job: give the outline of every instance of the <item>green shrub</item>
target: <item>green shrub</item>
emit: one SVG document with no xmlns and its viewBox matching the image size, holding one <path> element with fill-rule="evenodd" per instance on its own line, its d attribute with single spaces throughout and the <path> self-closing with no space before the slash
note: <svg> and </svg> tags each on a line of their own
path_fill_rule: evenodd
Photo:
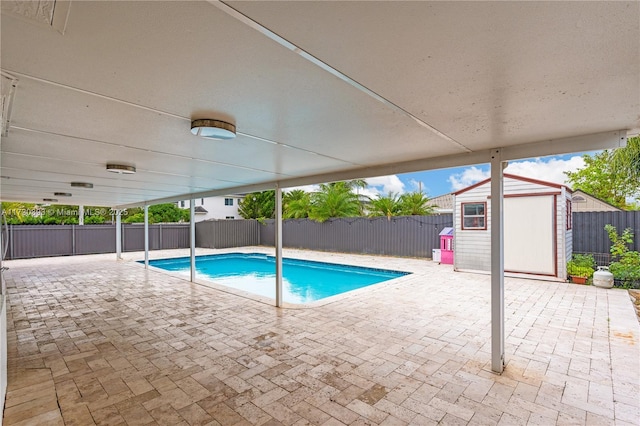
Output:
<svg viewBox="0 0 640 426">
<path fill-rule="evenodd" d="M 567 264 L 567 274 L 571 276 L 577 276 L 590 278 L 593 274 L 595 272 L 596 264 L 595 260 L 592 255 L 573 254 L 572 258 Z"/>
<path fill-rule="evenodd" d="M 640 253 L 635 251 L 628 251 L 620 256 L 620 260 L 611 263 L 609 269 L 616 280 L 622 281 L 623 287 L 637 287 L 640 283 Z"/>
<path fill-rule="evenodd" d="M 622 282 L 623 288 L 638 288 L 640 285 L 640 253 L 636 251 L 630 251 L 628 245 L 633 243 L 633 235 L 632 231 L 629 227 L 623 231 L 622 235 L 618 235 L 616 228 L 608 224 L 605 229 L 612 243 L 610 251 L 616 261 L 610 262 L 609 270 L 613 275 L 615 280 Z"/>
</svg>

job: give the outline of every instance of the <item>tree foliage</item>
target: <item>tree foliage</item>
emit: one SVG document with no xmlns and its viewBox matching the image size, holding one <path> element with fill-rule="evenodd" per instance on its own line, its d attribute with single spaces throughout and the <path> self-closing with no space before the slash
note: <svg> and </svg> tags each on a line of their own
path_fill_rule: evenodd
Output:
<svg viewBox="0 0 640 426">
<path fill-rule="evenodd" d="M 610 224 L 606 224 L 605 229 L 612 244 L 610 250 L 613 260 L 610 264 L 609 268 L 615 279 L 622 281 L 624 288 L 640 288 L 640 253 L 636 251 L 630 251 L 629 246 L 633 244 L 634 238 L 633 230 L 630 228 L 625 229 L 619 236 L 616 228 Z"/>
<path fill-rule="evenodd" d="M 621 169 L 618 163 L 614 162 L 614 151 L 605 150 L 592 156 L 584 154 L 583 158 L 585 162 L 585 167 L 573 172 L 565 172 L 569 182 L 573 189 L 579 189 L 622 209 L 629 207 L 627 199 L 633 197 L 638 198 L 640 191 L 640 180 L 632 179 L 626 169 Z"/>
<path fill-rule="evenodd" d="M 7 219 L 7 224 L 57 224 L 66 225 L 79 223 L 79 206 L 55 204 L 51 205 L 27 203 L 3 202 L 2 207 Z M 180 209 L 174 203 L 149 206 L 149 223 L 155 223 L 180 222 L 189 221 L 190 214 L 188 209 Z M 93 206 L 84 206 L 84 224 L 100 224 L 115 221 L 115 210 L 109 207 Z M 144 222 L 144 213 L 142 208 L 134 208 L 120 211 L 123 223 Z"/>
<path fill-rule="evenodd" d="M 408 216 L 415 215 L 421 215 L 421 216 L 434 214 L 433 213 L 436 207 L 429 205 L 429 198 L 423 193 L 415 190 L 414 192 L 402 194 L 399 199 L 400 207 L 400 214 Z"/>
<path fill-rule="evenodd" d="M 6 214 L 7 224 L 79 224 L 79 206 L 54 204 L 55 205 L 15 202 L 2 202 L 2 210 Z M 110 209 L 105 207 L 91 206 L 86 206 L 84 216 L 85 223 L 103 223 Z"/>
<path fill-rule="evenodd" d="M 149 224 L 162 223 L 189 222 L 190 218 L 190 210 L 178 207 L 175 203 L 165 203 L 164 204 L 160 204 L 149 206 L 148 210 Z M 144 208 L 134 208 L 122 213 L 122 222 L 127 223 L 144 223 Z"/>
<path fill-rule="evenodd" d="M 298 189 L 285 193 L 283 196 L 283 218 L 292 218 L 299 219 L 308 217 L 312 206 L 310 194 L 303 190 Z"/>
<path fill-rule="evenodd" d="M 308 217 L 319 222 L 323 222 L 330 218 L 345 217 L 355 217 L 360 215 L 361 208 L 359 198 L 357 194 L 353 192 L 353 185 L 348 182 L 337 182 L 320 185 L 320 191 L 313 193 L 311 197 L 312 205 Z"/>
<path fill-rule="evenodd" d="M 636 182 L 640 181 L 640 136 L 637 136 L 628 138 L 626 147 L 617 149 L 613 152 L 613 166 L 618 172 L 627 176 L 627 178 Z"/>
<path fill-rule="evenodd" d="M 238 203 L 238 213 L 245 219 L 265 219 L 274 218 L 275 206 L 275 190 L 268 190 L 270 191 L 256 192 L 248 194 Z"/>
<path fill-rule="evenodd" d="M 396 216 L 401 214 L 401 205 L 399 195 L 390 191 L 386 196 L 380 196 L 372 200 L 369 205 L 369 216 L 374 217 L 386 216 L 390 220 L 392 216 Z"/>
</svg>

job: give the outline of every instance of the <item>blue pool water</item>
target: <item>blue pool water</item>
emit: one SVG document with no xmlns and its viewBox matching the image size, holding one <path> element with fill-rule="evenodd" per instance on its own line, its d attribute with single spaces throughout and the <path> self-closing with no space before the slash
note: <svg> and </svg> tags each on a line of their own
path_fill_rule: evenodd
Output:
<svg viewBox="0 0 640 426">
<path fill-rule="evenodd" d="M 283 301 L 291 303 L 307 303 L 409 274 L 405 272 L 368 268 L 284 258 L 283 263 Z M 200 256 L 196 256 L 196 271 L 198 278 L 206 278 L 220 284 L 275 299 L 275 257 L 260 254 L 231 253 L 227 254 Z M 190 257 L 152 260 L 148 263 L 152 266 L 189 275 L 190 271 Z"/>
</svg>

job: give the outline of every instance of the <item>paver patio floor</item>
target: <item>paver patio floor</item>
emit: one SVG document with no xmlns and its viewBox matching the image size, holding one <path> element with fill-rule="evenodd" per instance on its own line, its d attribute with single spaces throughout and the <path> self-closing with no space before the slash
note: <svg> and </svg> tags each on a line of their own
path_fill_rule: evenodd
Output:
<svg viewBox="0 0 640 426">
<path fill-rule="evenodd" d="M 571 284 L 511 278 L 505 278 L 505 330 L 506 368 L 502 376 L 490 373 L 490 276 L 453 272 L 451 267 L 423 260 L 285 250 L 285 256 L 405 270 L 414 274 L 364 289 L 324 305 L 301 309 L 279 309 L 265 303 L 190 282 L 131 261 L 141 253 L 126 253 L 125 260 L 116 262 L 113 255 L 18 260 L 6 262 L 9 381 L 4 417 L 5 425 L 169 424 L 174 425 L 344 425 L 518 424 L 637 425 L 640 418 L 640 364 L 639 326 L 627 291 Z M 152 257 L 186 254 L 187 250 L 152 252 Z M 248 247 L 241 250 L 272 253 L 264 247 Z M 201 254 L 240 250 L 197 250 Z"/>
</svg>

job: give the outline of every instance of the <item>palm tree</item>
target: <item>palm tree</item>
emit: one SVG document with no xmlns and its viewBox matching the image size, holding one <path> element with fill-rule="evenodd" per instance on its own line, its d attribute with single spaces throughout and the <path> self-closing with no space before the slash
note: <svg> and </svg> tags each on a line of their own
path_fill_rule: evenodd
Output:
<svg viewBox="0 0 640 426">
<path fill-rule="evenodd" d="M 268 191 L 258 192 L 248 194 L 237 204 L 239 205 L 238 212 L 245 219 L 265 219 L 274 217 L 275 207 L 275 192 L 273 189 Z"/>
<path fill-rule="evenodd" d="M 369 209 L 369 216 L 373 217 L 386 216 L 390 220 L 392 216 L 396 216 L 400 214 L 400 206 L 398 194 L 391 192 L 389 192 L 387 196 L 380 196 L 370 202 Z"/>
<path fill-rule="evenodd" d="M 417 191 L 401 195 L 399 200 L 401 213 L 403 215 L 432 215 L 436 207 L 428 204 L 429 198 L 421 192 Z"/>
<path fill-rule="evenodd" d="M 358 197 L 352 191 L 345 182 L 337 182 L 333 183 L 320 185 L 320 191 L 313 194 L 311 198 L 312 206 L 308 216 L 312 219 L 321 222 L 333 217 L 354 217 L 358 216 L 360 210 Z"/>
<path fill-rule="evenodd" d="M 292 218 L 299 219 L 308 217 L 311 209 L 311 196 L 309 193 L 299 189 L 296 189 L 284 194 L 283 199 L 283 218 Z"/>
<path fill-rule="evenodd" d="M 626 147 L 615 149 L 613 156 L 613 163 L 617 170 L 619 170 L 624 174 L 628 174 L 628 178 L 636 181 L 640 181 L 640 136 L 637 136 L 628 138 Z"/>
</svg>

